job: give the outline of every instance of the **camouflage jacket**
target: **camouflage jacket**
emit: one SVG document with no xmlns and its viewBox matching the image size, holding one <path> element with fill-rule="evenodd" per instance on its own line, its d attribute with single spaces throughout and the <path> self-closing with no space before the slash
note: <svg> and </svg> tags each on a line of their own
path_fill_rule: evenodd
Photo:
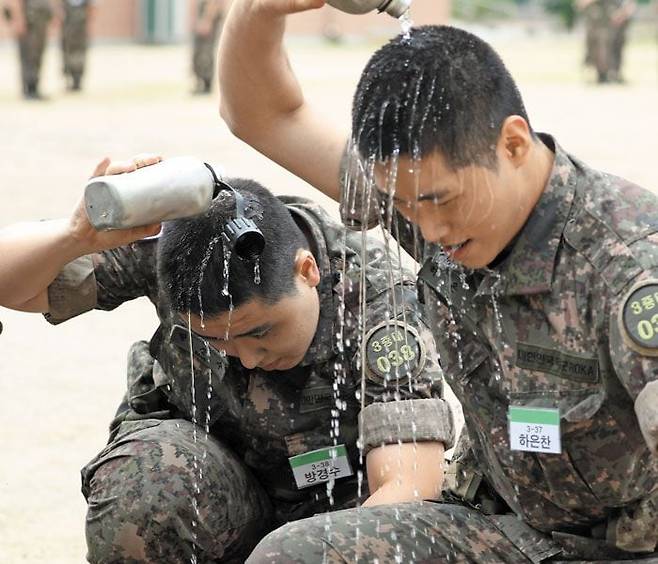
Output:
<svg viewBox="0 0 658 564">
<path fill-rule="evenodd" d="M 379 241 L 346 231 L 317 205 L 301 198 L 281 198 L 315 243 L 313 251 L 320 269 L 320 316 L 317 331 L 303 362 L 289 371 L 271 372 L 244 369 L 236 358 L 227 359 L 201 339 L 182 329 L 158 286 L 156 276 L 157 237 L 102 253 L 81 257 L 67 266 L 49 288 L 50 312 L 46 318 L 55 324 L 92 309 L 112 310 L 124 302 L 144 295 L 156 306 L 161 325 L 150 342 L 150 348 L 132 349 L 127 404 L 117 418 L 182 417 L 192 420 L 229 445 L 240 455 L 273 497 L 287 500 L 306 499 L 325 486 L 297 490 L 288 459 L 292 456 L 335 444 L 345 444 L 355 476 L 336 482 L 354 491 L 360 452 L 357 446 L 361 416 L 365 451 L 385 443 L 420 441 L 443 441 L 448 449 L 454 440 L 451 412 L 442 398 L 442 378 L 431 333 L 422 322 L 413 279 L 395 263 L 389 261 L 385 247 Z M 365 410 L 361 410 L 362 367 L 364 372 Z M 367 353 L 361 358 L 361 344 L 365 334 Z M 147 354 L 158 360 L 153 363 L 138 356 Z M 193 371 L 190 360 L 190 341 L 194 352 Z M 362 292 L 367 302 L 362 309 L 359 302 Z M 359 321 L 365 315 L 365 329 Z"/>
<path fill-rule="evenodd" d="M 629 551 L 653 551 L 658 541 L 658 464 L 647 446 L 656 447 L 648 429 L 658 433 L 658 358 L 658 196 L 621 179 L 591 169 L 564 152 L 548 135 L 541 140 L 555 151 L 554 167 L 544 193 L 504 259 L 496 268 L 470 271 L 446 262 L 432 245 L 425 245 L 411 225 L 398 215 L 396 231 L 405 247 L 421 260 L 423 248 L 426 258 L 419 276 L 444 375 L 461 402 L 470 441 L 470 456 L 478 470 L 522 520 L 542 531 L 572 531 L 604 526 L 610 544 Z M 559 409 L 561 454 L 549 454 L 511 450 L 508 419 L 510 405 Z M 353 225 L 359 213 L 348 214 L 343 204 L 343 214 Z M 373 224 L 372 213 L 361 221 Z M 462 495 L 470 488 L 461 484 Z"/>
</svg>

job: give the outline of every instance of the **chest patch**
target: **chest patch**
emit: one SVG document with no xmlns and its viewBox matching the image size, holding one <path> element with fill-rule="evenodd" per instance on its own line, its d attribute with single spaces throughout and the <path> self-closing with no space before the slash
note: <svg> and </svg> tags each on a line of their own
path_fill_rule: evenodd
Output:
<svg viewBox="0 0 658 564">
<path fill-rule="evenodd" d="M 300 413 L 306 413 L 323 409 L 331 406 L 334 400 L 334 393 L 331 386 L 317 386 L 302 390 L 300 398 Z"/>
<path fill-rule="evenodd" d="M 583 383 L 597 383 L 599 378 L 598 359 L 539 346 L 526 343 L 518 342 L 517 347 L 516 366 L 525 369 L 547 373 L 570 380 Z"/>
<path fill-rule="evenodd" d="M 658 356 L 658 280 L 645 280 L 631 290 L 625 299 L 619 314 L 619 324 L 622 336 L 628 347 L 645 356 Z"/>
<path fill-rule="evenodd" d="M 379 385 L 388 382 L 406 383 L 409 379 L 418 375 L 422 369 L 425 362 L 425 347 L 416 329 L 398 320 L 389 320 L 381 323 L 368 332 L 365 342 L 365 358 L 368 378 Z"/>
</svg>

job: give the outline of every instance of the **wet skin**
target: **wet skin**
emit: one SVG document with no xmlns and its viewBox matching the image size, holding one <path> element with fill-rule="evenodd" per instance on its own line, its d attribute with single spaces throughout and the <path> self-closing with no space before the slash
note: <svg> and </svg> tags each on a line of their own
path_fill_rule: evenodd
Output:
<svg viewBox="0 0 658 564">
<path fill-rule="evenodd" d="M 439 151 L 414 161 L 407 155 L 400 155 L 395 176 L 391 161 L 375 164 L 375 179 L 379 187 L 380 197 L 389 200 L 404 217 L 419 227 L 426 241 L 440 244 L 454 261 L 470 268 L 486 267 L 508 245 L 523 226 L 542 193 L 552 168 L 553 153 L 540 141 L 532 138 L 523 119 L 513 116 L 505 121 L 496 151 L 497 163 L 496 169 L 473 165 L 454 170 L 449 166 Z M 391 186 L 390 178 L 396 178 L 395 185 Z"/>
<path fill-rule="evenodd" d="M 253 299 L 228 312 L 202 321 L 200 317 L 191 313 L 189 323 L 193 332 L 207 341 L 213 347 L 239 359 L 242 365 L 249 369 L 258 368 L 268 371 L 291 369 L 302 361 L 311 344 L 317 328 L 319 316 L 319 297 L 316 287 L 320 280 L 318 268 L 310 251 L 299 250 L 295 265 L 294 290 L 271 305 L 260 299 Z M 181 313 L 179 318 L 188 326 L 188 315 Z"/>
</svg>

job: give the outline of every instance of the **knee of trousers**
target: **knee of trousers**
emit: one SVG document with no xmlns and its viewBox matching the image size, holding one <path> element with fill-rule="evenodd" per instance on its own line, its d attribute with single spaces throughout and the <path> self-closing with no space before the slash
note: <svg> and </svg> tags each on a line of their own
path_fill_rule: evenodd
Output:
<svg viewBox="0 0 658 564">
<path fill-rule="evenodd" d="M 223 445 L 199 432 L 195 441 L 192 423 L 184 421 L 163 421 L 154 423 L 140 422 L 135 431 L 124 433 L 123 424 L 117 437 L 83 472 L 88 504 L 86 528 L 90 562 L 111 562 L 135 544 L 143 546 L 150 562 L 163 558 L 177 561 L 172 554 L 180 553 L 181 561 L 190 561 L 188 553 L 192 544 L 216 559 L 247 530 L 253 530 L 253 522 L 266 521 L 268 508 L 258 495 L 259 489 L 239 460 Z"/>
</svg>

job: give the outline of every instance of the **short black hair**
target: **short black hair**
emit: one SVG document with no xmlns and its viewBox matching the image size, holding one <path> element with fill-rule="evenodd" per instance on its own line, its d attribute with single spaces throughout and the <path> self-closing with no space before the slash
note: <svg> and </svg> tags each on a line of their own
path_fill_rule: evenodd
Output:
<svg viewBox="0 0 658 564">
<path fill-rule="evenodd" d="M 530 125 L 521 96 L 513 79 L 498 54 L 485 41 L 466 31 L 448 26 L 422 26 L 412 29 L 408 36 L 399 35 L 377 51 L 371 58 L 362 74 L 354 97 L 352 119 L 352 140 L 362 157 L 384 161 L 398 153 L 417 159 L 438 150 L 453 170 L 472 164 L 495 168 L 497 163 L 495 149 L 503 122 L 510 115 L 520 115 Z"/>
<path fill-rule="evenodd" d="M 232 178 L 224 180 L 243 196 L 246 217 L 253 220 L 262 232 L 266 242 L 263 252 L 257 260 L 245 260 L 232 253 L 229 259 L 228 282 L 226 286 L 225 243 L 221 235 L 226 223 L 235 217 L 235 196 L 229 191 L 223 191 L 215 198 L 206 212 L 193 217 L 165 222 L 158 246 L 158 281 L 173 309 L 181 313 L 189 312 L 207 317 L 218 315 L 258 297 L 266 303 L 276 303 L 284 296 L 296 293 L 294 278 L 295 259 L 299 248 L 308 248 L 308 241 L 284 204 L 263 186 L 252 180 Z M 256 273 L 257 263 L 260 277 L 258 282 Z"/>
</svg>

